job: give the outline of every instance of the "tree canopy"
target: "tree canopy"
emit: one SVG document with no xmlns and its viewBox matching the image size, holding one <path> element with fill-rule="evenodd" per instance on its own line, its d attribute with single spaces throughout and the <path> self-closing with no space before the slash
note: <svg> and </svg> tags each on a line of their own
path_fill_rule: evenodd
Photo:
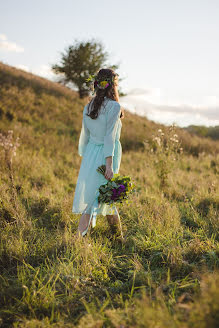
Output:
<svg viewBox="0 0 219 328">
<path fill-rule="evenodd" d="M 74 44 L 67 47 L 64 52 L 61 53 L 61 63 L 53 65 L 52 69 L 56 74 L 60 75 L 60 79 L 58 82 L 65 84 L 71 84 L 78 89 L 79 94 L 80 98 L 88 96 L 90 92 L 90 88 L 86 81 L 90 74 L 96 74 L 100 68 L 110 68 L 115 70 L 118 69 L 118 65 L 107 65 L 107 62 L 109 55 L 104 49 L 103 45 L 100 41 L 96 41 L 92 39 L 88 41 L 81 41 L 75 40 Z"/>
</svg>

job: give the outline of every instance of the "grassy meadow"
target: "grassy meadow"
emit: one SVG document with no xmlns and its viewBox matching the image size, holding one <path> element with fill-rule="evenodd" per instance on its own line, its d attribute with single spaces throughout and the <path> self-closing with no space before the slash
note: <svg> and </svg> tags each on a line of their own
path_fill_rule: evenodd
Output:
<svg viewBox="0 0 219 328">
<path fill-rule="evenodd" d="M 192 135 L 187 131 L 173 126 L 167 127 L 126 111 L 123 121 L 121 140 L 123 152 L 120 175 L 131 175 L 137 189 L 128 203 L 119 209 L 126 242 L 122 245 L 111 235 L 105 216 L 97 217 L 97 225 L 83 240 L 77 240 L 75 236 L 80 216 L 71 212 L 75 188 L 81 160 L 77 150 L 83 108 L 87 101 L 78 97 L 77 93 L 50 81 L 0 63 L 0 269 L 0 327 L 53 328 L 71 327 L 90 328 L 102 327 L 129 328 L 135 327 L 164 328 L 218 328 L 219 319 L 219 141 Z"/>
</svg>

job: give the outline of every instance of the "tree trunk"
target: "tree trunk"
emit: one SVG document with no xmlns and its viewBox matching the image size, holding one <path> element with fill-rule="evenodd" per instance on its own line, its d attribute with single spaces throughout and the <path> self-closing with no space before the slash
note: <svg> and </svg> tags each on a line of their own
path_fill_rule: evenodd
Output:
<svg viewBox="0 0 219 328">
<path fill-rule="evenodd" d="M 88 96 L 89 96 L 89 91 L 88 91 L 84 89 L 79 89 L 79 96 L 80 98 L 84 98 Z"/>
</svg>

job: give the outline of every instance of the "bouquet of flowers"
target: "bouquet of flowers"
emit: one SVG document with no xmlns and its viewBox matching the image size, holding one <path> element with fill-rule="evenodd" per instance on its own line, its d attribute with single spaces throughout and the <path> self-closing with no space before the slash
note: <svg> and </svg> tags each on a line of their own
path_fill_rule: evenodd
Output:
<svg viewBox="0 0 219 328">
<path fill-rule="evenodd" d="M 125 199 L 127 203 L 127 200 L 129 196 L 134 190 L 135 186 L 131 180 L 130 176 L 123 176 L 123 177 L 118 174 L 114 174 L 113 178 L 109 180 L 108 181 L 105 185 L 101 185 L 99 188 L 99 192 L 98 201 L 100 203 L 112 204 L 116 202 L 121 204 Z M 102 174 L 105 175 L 106 166 L 104 165 L 103 165 L 98 167 L 97 171 Z"/>
</svg>

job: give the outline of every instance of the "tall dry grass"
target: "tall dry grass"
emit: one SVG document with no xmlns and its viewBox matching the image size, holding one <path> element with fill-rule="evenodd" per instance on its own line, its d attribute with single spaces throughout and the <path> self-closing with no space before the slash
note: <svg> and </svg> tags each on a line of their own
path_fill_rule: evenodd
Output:
<svg viewBox="0 0 219 328">
<path fill-rule="evenodd" d="M 178 128 L 172 130 L 170 136 L 167 128 L 128 113 L 123 124 L 122 140 L 123 154 L 120 173 L 131 175 L 138 189 L 128 206 L 124 206 L 120 212 L 126 242 L 123 246 L 110 238 L 110 231 L 105 218 L 99 215 L 96 228 L 80 241 L 75 239 L 79 217 L 71 213 L 74 192 L 81 160 L 77 153 L 77 143 L 80 130 L 83 102 L 79 99 L 69 100 L 65 94 L 57 95 L 45 88 L 53 88 L 52 84 L 42 87 L 38 94 L 28 79 L 20 87 L 21 79 L 13 79 L 14 70 L 3 66 L 5 86 L 0 91 L 0 104 L 1 112 L 0 129 L 2 141 L 0 148 L 0 217 L 0 323 L 2 327 L 158 327 L 202 327 L 218 327 L 219 238 L 218 231 L 219 190 L 218 178 L 219 166 L 218 143 L 208 140 L 194 148 L 194 140 Z M 20 141 L 12 160 L 12 167 L 8 167 L 4 144 L 11 134 L 11 145 L 16 145 L 16 138 Z"/>
</svg>

